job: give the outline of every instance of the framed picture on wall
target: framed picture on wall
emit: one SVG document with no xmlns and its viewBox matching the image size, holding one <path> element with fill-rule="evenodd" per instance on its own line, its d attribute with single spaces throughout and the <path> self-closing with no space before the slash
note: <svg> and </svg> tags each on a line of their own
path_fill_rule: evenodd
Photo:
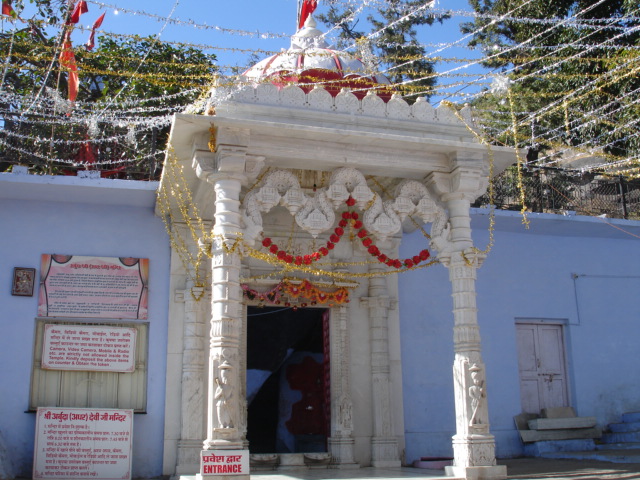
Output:
<svg viewBox="0 0 640 480">
<path fill-rule="evenodd" d="M 34 290 L 34 285 L 36 272 L 36 268 L 31 268 L 15 267 L 13 272 L 12 295 L 19 296 L 33 296 Z"/>
</svg>

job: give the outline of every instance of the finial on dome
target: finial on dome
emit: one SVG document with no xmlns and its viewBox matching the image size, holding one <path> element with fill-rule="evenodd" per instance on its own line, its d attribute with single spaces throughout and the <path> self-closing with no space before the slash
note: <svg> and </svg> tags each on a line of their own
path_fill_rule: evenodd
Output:
<svg viewBox="0 0 640 480">
<path fill-rule="evenodd" d="M 305 20 L 304 25 L 292 36 L 291 43 L 291 49 L 305 49 L 314 47 L 325 48 L 328 46 L 323 37 L 323 32 L 317 28 L 316 29 L 317 24 L 313 17 L 309 14 Z"/>
<path fill-rule="evenodd" d="M 306 21 L 311 15 L 317 7 L 317 0 L 303 0 L 303 3 L 299 13 L 298 29 L 300 29 L 304 26 L 306 26 Z M 312 26 L 315 27 L 315 24 Z"/>
<path fill-rule="evenodd" d="M 304 27 L 310 28 L 314 28 L 317 26 L 317 22 L 315 20 L 312 15 L 309 15 L 306 20 L 304 24 Z"/>
</svg>

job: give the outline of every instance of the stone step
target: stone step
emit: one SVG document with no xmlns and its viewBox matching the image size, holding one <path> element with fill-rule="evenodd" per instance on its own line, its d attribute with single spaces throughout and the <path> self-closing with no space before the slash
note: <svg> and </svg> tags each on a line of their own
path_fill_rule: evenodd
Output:
<svg viewBox="0 0 640 480">
<path fill-rule="evenodd" d="M 590 439 L 599 438 L 602 434 L 601 429 L 597 428 L 568 429 L 564 430 L 518 430 L 524 444 L 527 443 L 545 441 L 567 440 L 574 439 Z"/>
<path fill-rule="evenodd" d="M 631 432 L 640 431 L 640 421 L 635 422 L 613 423 L 608 425 L 609 430 L 614 433 L 618 433 Z"/>
<path fill-rule="evenodd" d="M 571 417 L 567 418 L 539 418 L 527 421 L 530 430 L 560 430 L 571 429 L 592 428 L 596 426 L 597 422 L 596 417 Z"/>
<path fill-rule="evenodd" d="M 622 422 L 627 423 L 640 422 L 640 412 L 630 412 L 622 415 Z"/>
<path fill-rule="evenodd" d="M 591 439 L 572 439 L 567 440 L 539 441 L 532 443 L 524 444 L 524 452 L 525 456 L 534 457 L 539 457 L 559 452 L 593 451 L 596 447 L 594 441 Z"/>
<path fill-rule="evenodd" d="M 640 431 L 636 432 L 609 433 L 603 434 L 601 438 L 601 442 L 606 444 L 617 443 L 640 442 Z"/>
<path fill-rule="evenodd" d="M 595 460 L 616 463 L 640 463 L 640 449 L 622 449 L 620 450 L 605 450 L 585 451 L 563 452 L 555 452 L 543 453 L 541 456 L 545 458 L 561 458 L 568 459 L 591 460 Z"/>
<path fill-rule="evenodd" d="M 596 444 L 596 450 L 620 450 L 627 449 L 625 450 L 634 449 L 638 449 L 640 452 L 640 442 L 630 442 L 626 443 L 622 443 L 602 444 Z"/>
</svg>

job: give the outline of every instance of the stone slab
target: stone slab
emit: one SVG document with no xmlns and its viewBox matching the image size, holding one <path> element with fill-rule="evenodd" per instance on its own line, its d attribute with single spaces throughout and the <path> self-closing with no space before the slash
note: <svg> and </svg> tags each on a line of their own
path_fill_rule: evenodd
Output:
<svg viewBox="0 0 640 480">
<path fill-rule="evenodd" d="M 529 429 L 534 430 L 552 430 L 573 429 L 592 428 L 596 426 L 597 422 L 596 417 L 574 417 L 570 418 L 540 418 L 527 421 Z"/>
<path fill-rule="evenodd" d="M 640 443 L 640 432 L 634 432 L 608 433 L 604 434 L 601 442 L 606 443 L 627 443 L 625 442 Z"/>
<path fill-rule="evenodd" d="M 616 433 L 633 432 L 640 431 L 640 422 L 626 422 L 624 423 L 613 423 L 608 425 L 608 429 L 612 432 Z"/>
<path fill-rule="evenodd" d="M 552 408 L 545 408 L 541 410 L 541 418 L 567 418 L 576 417 L 576 413 L 572 407 L 554 407 Z"/>
<path fill-rule="evenodd" d="M 538 457 L 545 456 L 561 452 L 590 451 L 594 451 L 596 448 L 595 442 L 591 439 L 579 439 L 577 440 L 543 441 L 526 444 L 524 447 L 524 452 L 525 456 L 534 457 Z"/>
<path fill-rule="evenodd" d="M 640 412 L 627 412 L 629 413 L 624 413 L 622 416 L 622 421 L 625 422 L 640 422 Z"/>
<path fill-rule="evenodd" d="M 587 439 L 600 438 L 602 433 L 600 428 L 594 427 L 596 428 L 573 429 L 561 430 L 519 430 L 520 435 L 524 443 L 527 443 L 543 441 L 566 440 L 573 439 Z"/>
<path fill-rule="evenodd" d="M 528 422 L 539 417 L 535 414 L 526 413 L 522 413 L 514 417 L 514 421 L 518 430 L 528 430 Z"/>
<path fill-rule="evenodd" d="M 460 477 L 469 480 L 502 480 L 507 479 L 507 467 L 503 465 L 496 465 L 494 466 L 482 466 L 468 467 L 446 466 L 445 469 L 445 474 L 450 477 Z"/>
</svg>

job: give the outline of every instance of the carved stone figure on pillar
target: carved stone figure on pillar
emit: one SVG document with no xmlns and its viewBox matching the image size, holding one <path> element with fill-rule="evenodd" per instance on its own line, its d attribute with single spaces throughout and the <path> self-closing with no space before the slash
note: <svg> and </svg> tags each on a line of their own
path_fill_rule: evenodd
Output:
<svg viewBox="0 0 640 480">
<path fill-rule="evenodd" d="M 232 411 L 230 406 L 232 398 L 232 389 L 230 383 L 229 383 L 230 371 L 233 367 L 225 360 L 219 367 L 219 376 L 215 378 L 216 386 L 215 396 L 218 420 L 218 425 L 220 429 L 230 429 L 234 428 L 234 423 L 232 417 Z"/>
<path fill-rule="evenodd" d="M 471 415 L 468 426 L 473 428 L 485 423 L 481 416 L 480 411 L 481 402 L 485 396 L 484 383 L 484 379 L 482 373 L 482 367 L 475 363 L 469 368 L 472 384 L 469 388 L 469 396 L 471 399 Z"/>
</svg>

